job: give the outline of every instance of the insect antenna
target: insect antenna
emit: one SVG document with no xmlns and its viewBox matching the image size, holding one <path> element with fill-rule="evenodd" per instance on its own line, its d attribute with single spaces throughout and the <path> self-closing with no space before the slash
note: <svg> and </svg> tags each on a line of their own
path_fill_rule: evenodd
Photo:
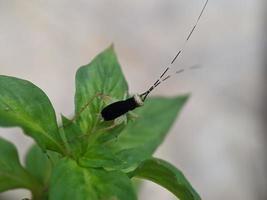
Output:
<svg viewBox="0 0 267 200">
<path fill-rule="evenodd" d="M 182 46 L 182 47 L 177 53 L 174 57 L 171 62 L 171 66 L 173 64 L 183 51 L 185 49 L 186 45 L 191 37 L 196 28 L 207 5 L 209 0 L 206 0 L 206 1 L 196 21 L 192 28 L 187 36 L 186 40 L 185 40 L 183 45 Z"/>
<path fill-rule="evenodd" d="M 161 84 L 173 76 L 184 72 L 188 70 L 194 70 L 199 69 L 203 66 L 197 65 L 193 65 L 193 66 L 185 68 L 180 69 L 171 74 L 167 76 L 162 79 L 158 79 L 148 90 L 140 95 L 143 101 L 145 100 L 150 93 L 152 91 Z"/>
<path fill-rule="evenodd" d="M 152 90 L 153 90 L 159 85 L 163 82 L 170 78 L 172 75 L 180 73 L 184 71 L 186 69 L 182 69 L 175 72 L 174 74 L 164 77 L 165 75 L 170 69 L 177 59 L 181 54 L 185 48 L 188 42 L 196 28 L 207 5 L 209 0 L 206 0 L 204 6 L 203 6 L 201 11 L 195 23 L 187 36 L 185 41 L 184 42 L 181 49 L 179 50 L 171 61 L 169 65 L 168 65 L 160 76 L 160 78 L 156 80 L 154 84 L 146 91 L 140 95 L 143 101 L 145 100 Z M 200 66 L 193 66 L 188 69 L 198 68 Z"/>
</svg>

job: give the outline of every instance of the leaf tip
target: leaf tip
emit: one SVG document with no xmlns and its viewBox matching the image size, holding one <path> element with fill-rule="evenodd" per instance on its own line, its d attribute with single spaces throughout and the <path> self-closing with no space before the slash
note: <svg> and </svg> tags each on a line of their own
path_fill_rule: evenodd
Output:
<svg viewBox="0 0 267 200">
<path fill-rule="evenodd" d="M 115 50 L 114 49 L 114 43 L 111 43 L 108 48 L 109 49 Z"/>
<path fill-rule="evenodd" d="M 103 52 L 103 53 L 107 53 L 112 54 L 116 56 L 115 50 L 114 43 L 111 43 Z"/>
<path fill-rule="evenodd" d="M 188 94 L 181 95 L 180 98 L 181 101 L 184 101 L 185 104 L 189 99 L 191 97 L 191 93 L 186 93 Z"/>
</svg>

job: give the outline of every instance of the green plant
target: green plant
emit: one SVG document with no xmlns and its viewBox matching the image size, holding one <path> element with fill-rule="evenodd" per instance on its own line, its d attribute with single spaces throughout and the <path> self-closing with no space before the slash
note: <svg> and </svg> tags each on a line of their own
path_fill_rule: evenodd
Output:
<svg viewBox="0 0 267 200">
<path fill-rule="evenodd" d="M 160 145 L 188 97 L 180 96 L 172 98 L 152 97 L 146 101 L 144 106 L 136 109 L 137 119 L 129 119 L 127 123 L 123 123 L 113 128 L 108 128 L 114 122 L 102 122 L 99 117 L 100 110 L 106 105 L 103 100 L 104 94 L 116 99 L 122 99 L 126 92 L 128 96 L 128 87 L 120 68 L 114 50 L 110 47 L 96 57 L 90 64 L 83 66 L 76 73 L 75 114 L 73 120 L 62 116 L 61 125 L 57 125 L 55 112 L 48 98 L 43 91 L 29 81 L 7 76 L 0 75 L 0 125 L 6 127 L 20 126 L 25 133 L 37 142 L 29 151 L 26 157 L 25 167 L 20 164 L 15 146 L 1 137 L 0 142 L 0 192 L 16 188 L 26 188 L 32 192 L 32 200 L 58 200 L 62 199 L 67 200 L 133 200 L 137 199 L 131 178 L 136 177 L 153 181 L 169 190 L 181 200 L 195 200 L 200 198 L 180 170 L 165 161 L 152 157 L 153 152 Z"/>
</svg>

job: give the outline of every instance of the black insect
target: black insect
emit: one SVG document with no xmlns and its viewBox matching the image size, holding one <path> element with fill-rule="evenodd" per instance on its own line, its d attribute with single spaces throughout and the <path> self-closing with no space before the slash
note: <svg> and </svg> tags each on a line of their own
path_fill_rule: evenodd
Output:
<svg viewBox="0 0 267 200">
<path fill-rule="evenodd" d="M 101 114 L 104 120 L 107 121 L 112 120 L 134 109 L 143 105 L 144 103 L 144 99 L 139 95 L 137 94 L 132 97 L 125 100 L 115 102 L 105 107 L 101 112 Z"/>
<path fill-rule="evenodd" d="M 104 108 L 101 112 L 101 114 L 102 118 L 106 121 L 113 120 L 119 117 L 136 108 L 144 105 L 144 102 L 148 96 L 151 92 L 153 90 L 159 85 L 163 82 L 165 81 L 175 74 L 181 73 L 182 72 L 186 70 L 184 69 L 193 69 L 197 68 L 195 66 L 188 68 L 181 69 L 171 74 L 166 75 L 168 74 L 167 73 L 172 67 L 172 66 L 179 56 L 183 51 L 192 34 L 197 26 L 200 19 L 207 5 L 209 0 L 206 0 L 206 1 L 194 25 L 190 31 L 182 47 L 176 54 L 169 65 L 166 67 L 164 71 L 152 86 L 146 91 L 140 95 L 138 94 L 133 95 L 133 97 L 123 100 L 112 103 Z"/>
</svg>

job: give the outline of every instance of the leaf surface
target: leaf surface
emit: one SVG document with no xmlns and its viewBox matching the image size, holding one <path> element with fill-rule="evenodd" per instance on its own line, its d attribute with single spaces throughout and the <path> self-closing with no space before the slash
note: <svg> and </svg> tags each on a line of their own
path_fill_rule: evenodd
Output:
<svg viewBox="0 0 267 200">
<path fill-rule="evenodd" d="M 50 187 L 49 200 L 56 200 L 60 199 L 69 200 L 77 199 L 82 200 L 136 200 L 136 198 L 130 179 L 124 174 L 120 172 L 116 171 L 111 171 L 109 172 L 101 169 L 97 169 L 85 168 L 79 166 L 75 161 L 68 159 L 64 159 L 57 166 L 54 170 L 51 181 Z"/>
<path fill-rule="evenodd" d="M 115 53 L 113 47 L 111 46 L 104 51 L 98 55 L 87 65 L 83 66 L 77 71 L 76 76 L 75 108 L 76 120 L 84 133 L 89 133 L 94 131 L 99 124 L 100 120 L 100 113 L 102 108 L 106 105 L 116 100 L 122 100 L 128 93 L 128 86 L 122 72 Z"/>
<path fill-rule="evenodd" d="M 31 82 L 13 77 L 6 76 L 0 75 L 0 126 L 12 127 L 17 126 L 21 127 L 27 135 L 31 136 L 43 149 L 43 150 L 48 149 L 57 151 L 62 153 L 63 149 L 61 139 L 58 130 L 55 113 L 51 103 L 45 93 L 39 88 L 33 84 Z"/>
<path fill-rule="evenodd" d="M 201 199 L 197 192 L 195 191 L 181 171 L 179 170 L 169 163 L 165 161 L 160 159 L 153 158 L 144 161 L 140 165 L 131 175 L 131 176 L 138 177 L 140 178 L 149 180 L 154 182 L 169 190 L 171 192 L 177 197 L 181 200 L 199 200 Z"/>
<path fill-rule="evenodd" d="M 114 169 L 121 169 L 123 166 L 123 161 L 119 159 L 108 149 L 103 146 L 98 145 L 96 146 L 91 146 L 86 152 L 79 160 L 79 164 L 82 166 L 86 167 L 95 168 Z"/>
<path fill-rule="evenodd" d="M 41 183 L 45 186 L 47 186 L 51 176 L 52 170 L 55 164 L 59 161 L 60 157 L 60 155 L 55 152 L 49 151 L 48 150 L 45 154 L 40 147 L 35 144 L 29 150 L 26 155 L 26 157 L 25 162 L 27 171 L 33 176 Z"/>
<path fill-rule="evenodd" d="M 0 192 L 2 192 L 10 189 L 21 188 L 26 188 L 31 190 L 35 190 L 39 187 L 41 187 L 39 182 L 32 177 L 30 175 L 22 166 L 19 161 L 18 154 L 16 148 L 13 144 L 6 140 L 0 137 L 0 188 Z"/>
<path fill-rule="evenodd" d="M 136 163 L 136 165 L 142 161 L 152 156 L 157 147 L 162 143 L 169 130 L 174 122 L 178 114 L 181 110 L 188 98 L 188 96 L 180 96 L 172 98 L 155 97 L 148 99 L 143 107 L 137 108 L 135 112 L 138 116 L 137 120 L 130 121 L 115 141 L 109 146 L 115 153 L 120 159 L 129 163 L 129 165 Z"/>
<path fill-rule="evenodd" d="M 82 133 L 81 129 L 80 128 L 75 121 L 71 120 L 67 118 L 62 115 L 62 125 L 65 137 L 66 137 L 66 142 L 70 150 L 72 155 L 77 159 L 85 152 L 87 147 L 87 143 L 86 141 L 87 135 Z"/>
</svg>

